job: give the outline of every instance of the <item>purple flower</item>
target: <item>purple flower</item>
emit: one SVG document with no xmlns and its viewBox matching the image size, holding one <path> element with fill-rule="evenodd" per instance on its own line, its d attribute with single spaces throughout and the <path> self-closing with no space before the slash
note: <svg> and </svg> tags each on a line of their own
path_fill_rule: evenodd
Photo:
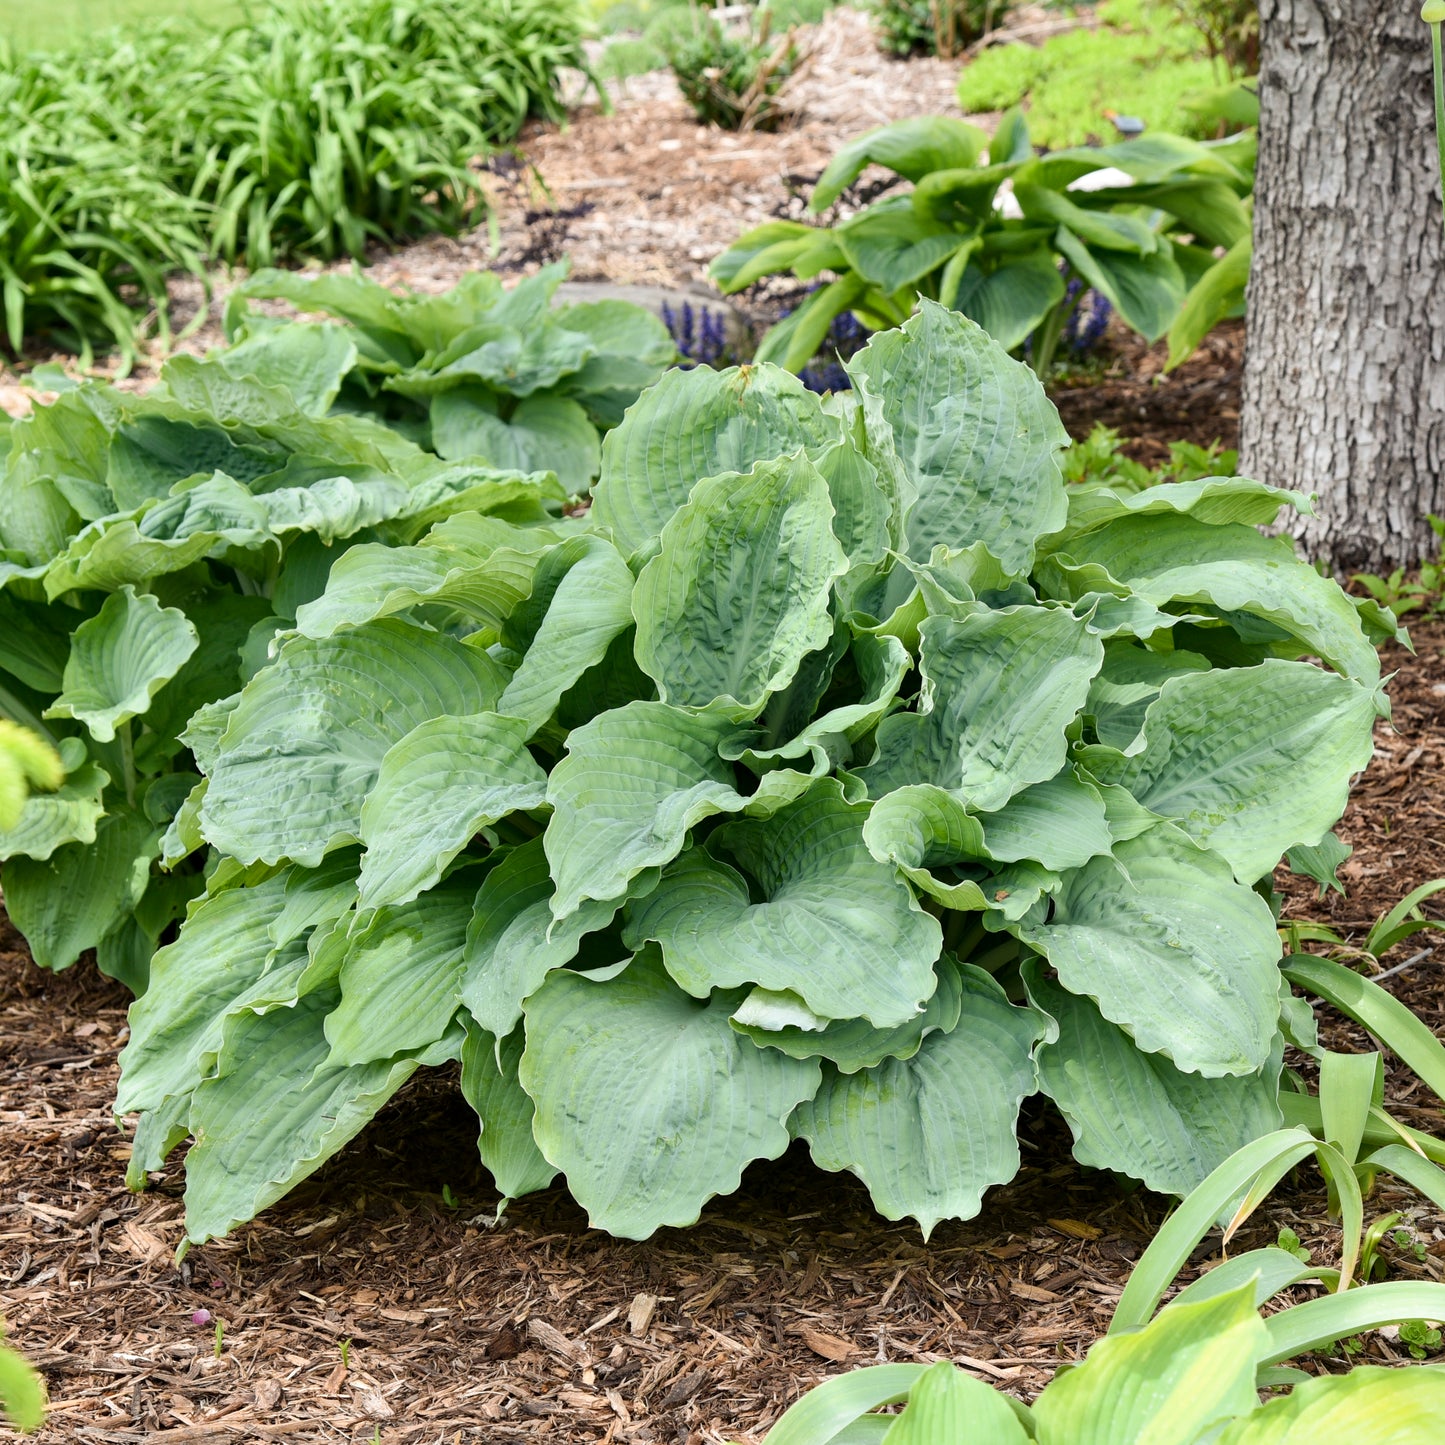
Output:
<svg viewBox="0 0 1445 1445">
<path fill-rule="evenodd" d="M 213 1322 L 213 1316 L 211 1312 L 203 1307 L 194 1311 L 191 1316 L 193 1324 L 199 1327 L 210 1326 Z"/>
</svg>

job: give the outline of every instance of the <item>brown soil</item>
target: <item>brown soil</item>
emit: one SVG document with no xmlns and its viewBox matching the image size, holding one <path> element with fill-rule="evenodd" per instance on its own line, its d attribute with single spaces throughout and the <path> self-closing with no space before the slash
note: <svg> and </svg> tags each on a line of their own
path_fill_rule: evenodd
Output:
<svg viewBox="0 0 1445 1445">
<path fill-rule="evenodd" d="M 0 965 L 0 1296 L 12 1336 L 45 1371 L 56 1406 L 42 1441 L 372 1441 L 446 1445 L 546 1438 L 560 1442 L 752 1443 L 801 1391 L 840 1367 L 882 1360 L 950 1360 L 1026 1396 L 1096 1339 L 1136 1257 L 1165 1213 L 1165 1202 L 1072 1162 L 1063 1126 L 1036 1101 L 1024 1110 L 1022 1173 L 990 1196 L 979 1221 L 941 1226 L 926 1246 L 912 1225 L 879 1220 L 857 1182 L 817 1171 L 801 1148 L 749 1172 L 738 1195 L 712 1203 L 698 1227 L 629 1244 L 593 1232 L 561 1188 L 517 1202 L 494 1228 L 495 1195 L 476 1159 L 474 1122 L 443 1071 L 411 1087 L 337 1160 L 252 1226 L 173 1263 L 180 1232 L 180 1164 L 147 1195 L 131 1197 L 120 1184 L 129 1147 L 108 1116 L 127 1000 L 84 964 L 57 978 L 38 972 L 9 932 Z M 1415 656 L 1393 650 L 1395 731 L 1381 725 L 1377 760 L 1362 780 L 1339 832 L 1357 851 L 1343 871 L 1351 894 L 1322 901 L 1291 879 L 1287 915 L 1329 922 L 1353 941 L 1410 887 L 1445 872 L 1440 783 L 1445 774 L 1445 622 L 1418 627 Z M 1313 1175 L 1262 1208 L 1248 1244 L 1267 1243 L 1284 1223 L 1327 1258 L 1335 1243 Z M 1411 1195 L 1383 1190 L 1371 1209 L 1401 1208 L 1430 1250 L 1425 1261 L 1392 1257 L 1395 1275 L 1445 1278 L 1445 1221 Z M 1438 1032 L 1445 1028 L 1444 945 L 1386 981 Z M 1399 1071 L 1388 1082 L 1392 1109 L 1409 1122 L 1441 1132 L 1436 1100 Z M 1365 1049 L 1369 1041 L 1325 1016 L 1330 1042 Z M 1424 934 L 1386 961 L 1403 963 L 1430 946 Z M 191 1321 L 200 1308 L 224 1322 L 219 1356 L 213 1326 Z M 1390 1340 L 1374 1336 L 1369 1357 L 1395 1359 Z"/>
</svg>

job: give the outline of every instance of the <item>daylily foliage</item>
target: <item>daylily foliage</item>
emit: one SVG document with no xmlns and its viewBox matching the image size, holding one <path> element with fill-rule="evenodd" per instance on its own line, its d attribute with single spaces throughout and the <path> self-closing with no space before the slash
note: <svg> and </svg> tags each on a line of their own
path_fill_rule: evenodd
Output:
<svg viewBox="0 0 1445 1445">
<path fill-rule="evenodd" d="M 967 318 L 928 302 L 902 330 L 879 335 L 850 365 L 854 391 L 821 400 L 779 367 L 668 372 L 606 437 L 590 512 L 566 518 L 509 509 L 456 515 L 354 545 L 282 616 L 269 663 L 193 719 L 186 737 L 202 780 L 169 826 L 167 858 L 212 850 L 203 888 L 132 1011 L 118 1110 L 141 1112 L 132 1171 L 140 1179 L 189 1133 L 188 1238 L 202 1241 L 254 1216 L 342 1146 L 416 1069 L 461 1057 L 463 1090 L 481 1116 L 481 1154 L 507 1197 L 544 1187 L 559 1173 L 597 1226 L 628 1238 L 696 1220 L 704 1203 L 801 1138 L 824 1168 L 857 1173 L 887 1217 L 964 1218 L 1017 1169 L 1020 1101 L 1042 1088 L 1070 1121 L 1081 1158 L 1185 1192 L 1242 1143 L 1279 1126 L 1281 948 L 1260 884 L 1287 849 L 1321 842 L 1370 752 L 1381 679 L 1364 612 L 1256 525 L 1308 500 L 1234 477 L 1162 486 L 1137 494 L 1063 486 L 1058 461 L 1067 437 L 1036 379 Z"/>
</svg>

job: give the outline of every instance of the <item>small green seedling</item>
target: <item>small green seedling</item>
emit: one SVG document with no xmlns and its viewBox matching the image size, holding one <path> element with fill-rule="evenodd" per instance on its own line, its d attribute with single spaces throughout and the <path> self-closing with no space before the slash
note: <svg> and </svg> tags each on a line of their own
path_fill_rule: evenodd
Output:
<svg viewBox="0 0 1445 1445">
<path fill-rule="evenodd" d="M 1311 1251 L 1303 1246 L 1298 1234 L 1285 1225 L 1278 1232 L 1276 1247 L 1288 1254 L 1292 1255 L 1303 1263 L 1309 1263 L 1311 1258 Z"/>
<path fill-rule="evenodd" d="M 222 1319 L 216 1318 L 214 1332 L 214 1357 L 218 1359 L 222 1357 L 224 1342 L 224 1327 Z"/>
<path fill-rule="evenodd" d="M 349 1338 L 342 1338 L 339 1342 L 339 1350 L 341 1362 L 344 1369 L 349 1370 L 350 1366 L 351 1339 Z"/>
<path fill-rule="evenodd" d="M 1434 82 L 1434 93 L 1436 122 L 1441 168 L 1442 192 L 1442 205 L 1445 205 L 1445 64 L 1442 60 L 1442 25 L 1445 21 L 1445 0 L 1425 0 L 1421 13 L 1421 19 L 1431 27 Z"/>
<path fill-rule="evenodd" d="M 1399 1341 L 1407 1347 L 1413 1359 L 1422 1360 L 1440 1349 L 1442 1344 L 1442 1333 L 1440 1329 L 1431 1326 L 1426 1322 L 1419 1319 L 1402 1323 L 1399 1328 Z"/>
<path fill-rule="evenodd" d="M 443 1203 L 446 1208 L 453 1210 L 460 1209 L 460 1203 L 449 1184 L 444 1184 L 441 1193 Z"/>
</svg>

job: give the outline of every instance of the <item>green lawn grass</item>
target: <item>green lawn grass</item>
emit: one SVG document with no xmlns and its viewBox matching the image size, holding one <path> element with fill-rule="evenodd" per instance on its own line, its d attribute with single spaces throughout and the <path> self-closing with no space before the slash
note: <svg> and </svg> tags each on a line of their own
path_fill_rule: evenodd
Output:
<svg viewBox="0 0 1445 1445">
<path fill-rule="evenodd" d="M 239 17 L 243 10 L 242 0 L 0 0 L 0 37 L 18 51 L 63 48 L 112 27 L 165 18 L 188 18 L 212 27 Z"/>
</svg>

